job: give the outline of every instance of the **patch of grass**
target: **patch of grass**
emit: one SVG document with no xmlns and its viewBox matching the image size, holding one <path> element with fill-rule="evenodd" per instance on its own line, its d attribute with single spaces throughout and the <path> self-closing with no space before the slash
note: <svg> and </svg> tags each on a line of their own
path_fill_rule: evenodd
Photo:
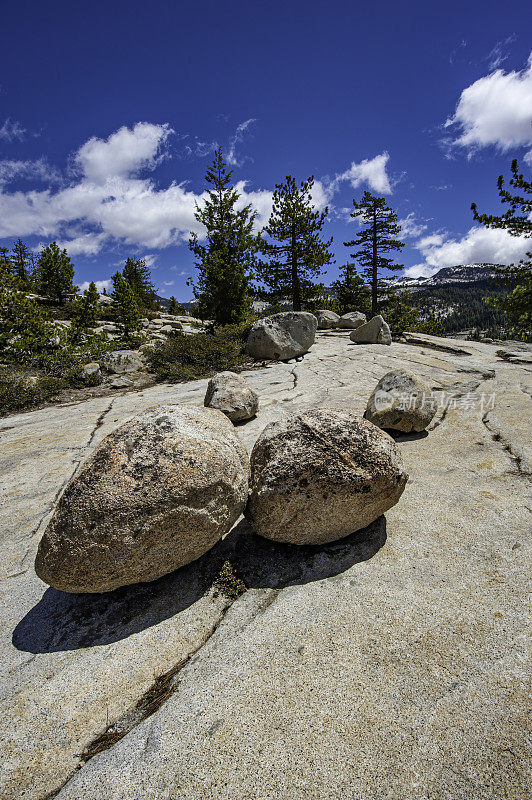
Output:
<svg viewBox="0 0 532 800">
<path fill-rule="evenodd" d="M 217 372 L 241 367 L 252 360 L 244 354 L 244 344 L 251 327 L 251 323 L 242 325 L 221 327 L 211 332 L 188 334 L 180 334 L 146 350 L 149 367 L 156 374 L 158 381 L 177 382 L 197 379 L 210 376 Z"/>
<path fill-rule="evenodd" d="M 56 375 L 27 375 L 5 367 L 0 369 L 0 416 L 37 407 L 49 400 L 62 390 L 68 388 L 82 388 L 99 385 L 101 378 L 95 375 L 90 376 L 85 374 L 79 367 L 73 367 L 60 376 Z"/>
<path fill-rule="evenodd" d="M 247 588 L 243 580 L 238 577 L 235 568 L 229 560 L 226 560 L 221 569 L 213 584 L 213 588 L 219 593 L 232 600 L 236 600 L 241 595 L 246 592 Z"/>
</svg>

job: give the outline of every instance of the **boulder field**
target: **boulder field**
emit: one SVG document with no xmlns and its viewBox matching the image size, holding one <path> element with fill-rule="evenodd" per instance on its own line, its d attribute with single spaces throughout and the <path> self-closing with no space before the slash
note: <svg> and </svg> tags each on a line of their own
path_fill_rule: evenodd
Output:
<svg viewBox="0 0 532 800">
<path fill-rule="evenodd" d="M 98 595 L 73 594 L 47 587 L 33 569 L 37 548 L 63 490 L 106 436 L 146 409 L 175 403 L 202 408 L 208 380 L 168 385 L 10 416 L 0 420 L 0 544 L 1 560 L 0 797 L 4 800 L 132 800 L 245 800 L 380 798 L 390 800 L 493 800 L 525 798 L 529 790 L 526 711 L 529 693 L 527 651 L 532 453 L 530 348 L 415 336 L 410 343 L 355 345 L 346 330 L 320 331 L 312 348 L 299 362 L 280 362 L 242 374 L 261 399 L 257 415 L 233 430 L 249 453 L 268 424 L 325 409 L 362 416 L 380 378 L 399 368 L 419 377 L 435 397 L 436 413 L 425 432 L 397 434 L 395 443 L 409 477 L 399 502 L 366 528 L 324 545 L 292 545 L 258 537 L 243 518 L 201 558 L 150 583 L 136 584 Z M 216 575 L 228 560 L 248 588 L 234 603 L 216 588 Z"/>
</svg>

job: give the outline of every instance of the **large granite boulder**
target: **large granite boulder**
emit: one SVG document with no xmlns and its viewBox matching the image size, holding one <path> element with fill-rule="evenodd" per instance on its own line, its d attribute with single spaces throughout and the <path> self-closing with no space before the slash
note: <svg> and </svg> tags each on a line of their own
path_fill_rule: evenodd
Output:
<svg viewBox="0 0 532 800">
<path fill-rule="evenodd" d="M 209 381 L 204 401 L 204 406 L 217 409 L 223 413 L 233 422 L 249 419 L 256 415 L 259 404 L 259 398 L 257 394 L 243 377 L 233 372 L 225 371 L 217 374 Z"/>
<path fill-rule="evenodd" d="M 314 343 L 317 326 L 317 321 L 315 315 L 308 312 L 292 312 L 274 314 L 256 321 L 249 334 L 246 344 L 246 350 L 254 359 L 285 360 L 305 354 Z"/>
<path fill-rule="evenodd" d="M 403 369 L 397 369 L 386 374 L 378 383 L 369 399 L 364 417 L 382 429 L 393 429 L 404 432 L 421 432 L 426 428 L 433 418 L 437 409 L 436 401 L 429 387 L 417 376 Z"/>
<path fill-rule="evenodd" d="M 353 342 L 358 343 L 383 344 L 390 345 L 392 340 L 389 327 L 382 316 L 378 315 L 373 317 L 366 323 L 359 327 L 351 333 L 350 338 Z"/>
<path fill-rule="evenodd" d="M 141 370 L 144 364 L 139 352 L 132 350 L 117 350 L 109 353 L 105 361 L 105 365 L 108 371 L 115 374 L 122 374 L 134 372 Z"/>
<path fill-rule="evenodd" d="M 232 526 L 241 513 L 247 499 L 249 468 L 247 452 L 236 436 L 229 420 L 218 410 L 172 405 L 150 408 L 120 427 L 104 439 L 70 482 L 61 498 L 39 545 L 35 565 L 36 572 L 43 581 L 62 591 L 97 593 L 109 591 L 125 585 L 153 580 L 195 560 L 212 547 Z"/>
<path fill-rule="evenodd" d="M 336 327 L 344 329 L 356 329 L 365 323 L 366 323 L 366 315 L 360 312 L 347 312 L 347 313 L 339 317 L 337 323 Z"/>
<path fill-rule="evenodd" d="M 339 320 L 340 319 L 339 315 L 334 312 L 329 310 L 324 309 L 314 312 L 317 319 L 317 326 L 319 330 L 322 330 L 336 328 Z"/>
<path fill-rule="evenodd" d="M 251 492 L 245 514 L 257 533 L 269 539 L 295 544 L 324 544 L 346 536 L 368 525 L 398 502 L 407 480 L 400 454 L 392 438 L 368 421 L 352 413 L 325 409 L 320 409 L 287 417 L 269 424 L 256 442 L 251 455 Z"/>
</svg>

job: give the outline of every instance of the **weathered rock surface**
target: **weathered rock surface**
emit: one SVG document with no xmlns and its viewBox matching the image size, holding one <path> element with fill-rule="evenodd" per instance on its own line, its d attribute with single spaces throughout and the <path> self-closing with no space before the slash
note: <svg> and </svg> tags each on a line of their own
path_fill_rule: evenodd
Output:
<svg viewBox="0 0 532 800">
<path fill-rule="evenodd" d="M 154 582 L 122 588 L 106 595 L 71 595 L 46 587 L 33 572 L 34 553 L 58 496 L 81 463 L 111 431 L 147 408 L 176 402 L 200 408 L 208 381 L 167 385 L 19 414 L 0 419 L 0 656 L 0 725 L 1 747 L 0 794 L 3 800 L 40 800 L 59 791 L 58 800 L 181 800 L 300 800 L 302 794 L 320 800 L 382 797 L 390 800 L 492 800 L 526 797 L 529 790 L 528 750 L 529 650 L 530 477 L 532 473 L 532 368 L 498 358 L 493 345 L 467 341 L 467 358 L 459 341 L 439 339 L 457 353 L 401 343 L 354 348 L 340 331 L 324 333 L 301 363 L 279 363 L 243 374 L 261 399 L 260 415 L 234 430 L 250 452 L 265 425 L 284 416 L 326 407 L 363 414 L 370 392 L 385 373 L 400 367 L 414 372 L 442 398 L 427 437 L 405 438 L 397 442 L 410 478 L 401 500 L 369 528 L 325 546 L 290 546 L 257 537 L 243 521 L 201 559 Z M 227 599 L 208 590 L 225 558 L 230 559 L 249 589 L 229 608 Z M 156 711 L 144 720 L 138 706 Z M 172 695 L 171 679 L 180 685 Z"/>
<path fill-rule="evenodd" d="M 362 325 L 366 323 L 366 315 L 360 312 L 347 312 L 347 313 L 339 317 L 336 327 L 344 329 L 357 329 Z"/>
<path fill-rule="evenodd" d="M 251 387 L 245 378 L 233 372 L 225 371 L 215 375 L 209 381 L 204 401 L 204 406 L 217 409 L 223 413 L 233 422 L 249 419 L 256 415 L 259 405 L 259 398 L 257 394 Z"/>
<path fill-rule="evenodd" d="M 400 455 L 392 438 L 371 423 L 352 413 L 324 409 L 290 416 L 267 426 L 254 446 L 251 457 L 250 498 L 244 513 L 255 531 L 266 538 L 293 544 L 324 544 L 344 537 L 370 524 L 397 503 L 405 487 L 407 478 Z"/>
<path fill-rule="evenodd" d="M 307 352 L 314 342 L 317 328 L 317 320 L 313 314 L 306 312 L 282 312 L 256 321 L 251 330 L 246 345 L 246 350 L 254 359 L 281 360 L 286 360 L 303 355 Z"/>
<path fill-rule="evenodd" d="M 350 336 L 351 341 L 358 343 L 365 343 L 390 345 L 392 340 L 390 330 L 388 325 L 380 315 L 376 315 L 366 323 L 354 330 Z"/>
<path fill-rule="evenodd" d="M 406 433 L 414 431 L 419 432 L 425 430 L 435 416 L 437 409 L 436 399 L 429 386 L 416 375 L 403 369 L 398 369 L 390 372 L 381 378 L 368 401 L 364 417 L 382 429 L 395 429 Z"/>
<path fill-rule="evenodd" d="M 227 419 L 218 411 L 167 405 L 145 411 L 109 435 L 83 465 L 66 488 L 39 545 L 35 565 L 36 572 L 43 581 L 61 591 L 99 593 L 135 583 L 154 580 L 199 558 L 229 530 L 241 513 L 247 498 L 249 469 L 247 454 Z"/>
<path fill-rule="evenodd" d="M 105 365 L 109 372 L 117 374 L 125 374 L 138 371 L 144 367 L 142 359 L 137 351 L 131 350 L 117 350 L 108 354 Z"/>
<path fill-rule="evenodd" d="M 332 311 L 324 309 L 326 310 L 317 310 L 315 314 L 317 321 L 317 326 L 319 330 L 331 329 L 337 327 L 337 324 L 340 318 L 339 315 Z"/>
</svg>

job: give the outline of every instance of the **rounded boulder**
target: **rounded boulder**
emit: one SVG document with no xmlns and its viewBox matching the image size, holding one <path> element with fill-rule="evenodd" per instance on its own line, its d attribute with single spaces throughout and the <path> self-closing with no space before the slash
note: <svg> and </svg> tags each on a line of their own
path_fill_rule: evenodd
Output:
<svg viewBox="0 0 532 800">
<path fill-rule="evenodd" d="M 230 371 L 225 371 L 217 374 L 209 381 L 204 401 L 205 407 L 215 408 L 222 412 L 233 422 L 249 419 L 256 415 L 259 404 L 259 398 L 257 394 L 243 377 Z"/>
<path fill-rule="evenodd" d="M 58 503 L 38 548 L 35 567 L 38 576 L 48 584 L 62 591 L 96 593 L 110 591 L 125 585 L 153 580 L 195 560 L 212 547 L 233 525 L 243 511 L 248 492 L 249 464 L 247 453 L 234 431 L 232 424 L 219 410 L 168 405 L 149 409 L 133 418 L 106 437 L 69 483 Z"/>
<path fill-rule="evenodd" d="M 268 424 L 254 446 L 251 457 L 250 499 L 244 513 L 257 533 L 269 539 L 294 544 L 324 544 L 344 537 L 368 525 L 398 502 L 408 479 L 398 448 L 390 436 L 368 421 L 353 413 L 322 409 L 291 416 Z"/>
<path fill-rule="evenodd" d="M 437 405 L 430 389 L 418 376 L 402 369 L 398 369 L 385 374 L 378 383 L 369 399 L 364 417 L 380 428 L 387 429 L 394 429 L 406 433 L 414 431 L 419 432 L 423 431 L 433 419 L 437 409 Z"/>
<path fill-rule="evenodd" d="M 317 326 L 319 330 L 324 330 L 336 328 L 340 319 L 339 315 L 332 311 L 326 309 L 315 311 L 315 315 L 317 320 Z"/>
<path fill-rule="evenodd" d="M 258 320 L 253 324 L 246 343 L 246 352 L 256 359 L 275 360 L 286 360 L 303 355 L 307 352 L 314 342 L 317 328 L 317 321 L 315 315 L 308 312 L 282 312 Z"/>
</svg>

